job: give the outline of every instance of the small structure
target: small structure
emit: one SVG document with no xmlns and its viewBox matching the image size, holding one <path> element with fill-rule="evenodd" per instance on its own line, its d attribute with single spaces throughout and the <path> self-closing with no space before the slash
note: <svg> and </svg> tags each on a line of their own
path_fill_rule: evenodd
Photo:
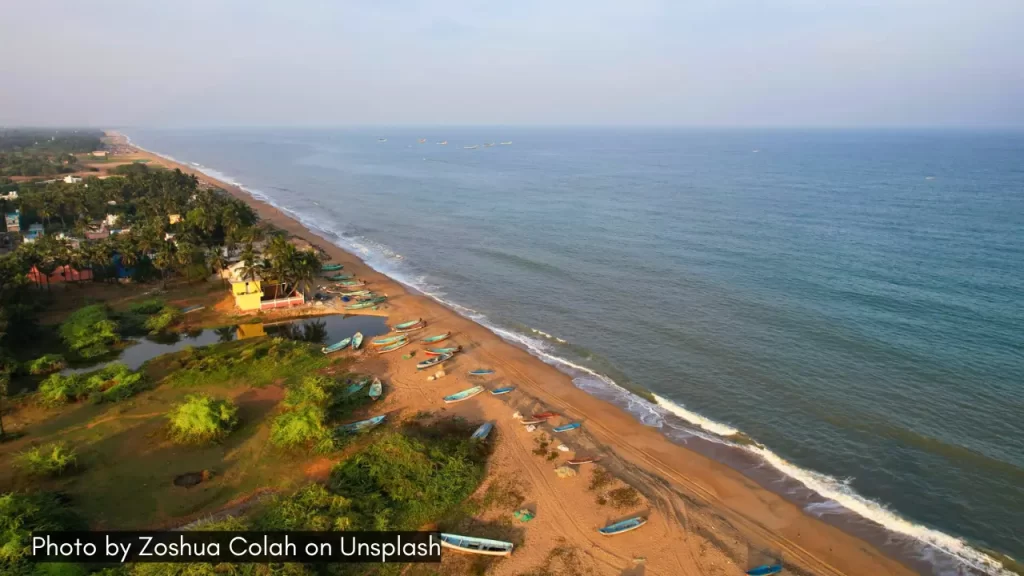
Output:
<svg viewBox="0 0 1024 576">
<path fill-rule="evenodd" d="M 232 280 L 231 285 L 232 293 L 234 297 L 236 307 L 244 311 L 249 311 L 260 310 L 263 293 L 260 280 L 255 279 L 253 280 Z"/>
<path fill-rule="evenodd" d="M 43 225 L 39 223 L 35 223 L 30 225 L 28 229 L 24 235 L 24 243 L 30 243 L 35 242 L 36 240 L 44 235 Z"/>
<path fill-rule="evenodd" d="M 6 230 L 9 232 L 20 232 L 20 210 L 16 210 L 13 212 L 5 214 L 5 218 Z"/>
<path fill-rule="evenodd" d="M 169 214 L 168 217 L 169 224 L 175 224 L 181 222 L 182 219 L 180 214 Z"/>
<path fill-rule="evenodd" d="M 73 175 L 68 175 L 63 178 L 63 182 L 70 184 L 79 183 L 83 181 L 82 177 L 78 177 Z"/>
<path fill-rule="evenodd" d="M 82 239 L 68 235 L 64 232 L 59 232 L 56 236 L 57 239 L 67 242 L 72 248 L 77 249 L 81 246 Z"/>
<path fill-rule="evenodd" d="M 92 150 L 91 155 L 95 157 L 100 157 L 104 158 L 108 156 L 108 151 L 103 150 L 99 150 L 97 151 L 93 151 Z"/>
<path fill-rule="evenodd" d="M 0 200 L 4 200 L 11 201 L 18 199 L 18 194 L 17 190 L 12 190 L 4 194 L 0 194 Z"/>
<path fill-rule="evenodd" d="M 80 270 L 75 269 L 69 266 L 63 266 L 56 269 L 48 277 L 35 266 L 33 266 L 27 276 L 29 280 L 39 285 L 48 284 L 54 284 L 68 282 L 73 282 L 88 281 L 93 279 L 93 275 L 92 271 L 88 269 Z"/>
<path fill-rule="evenodd" d="M 120 214 L 107 214 L 103 222 L 108 228 L 112 228 L 116 226 L 120 218 Z"/>
</svg>

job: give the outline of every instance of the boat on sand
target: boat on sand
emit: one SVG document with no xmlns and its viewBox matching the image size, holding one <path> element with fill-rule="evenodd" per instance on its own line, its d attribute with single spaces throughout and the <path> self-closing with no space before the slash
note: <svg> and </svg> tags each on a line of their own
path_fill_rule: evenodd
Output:
<svg viewBox="0 0 1024 576">
<path fill-rule="evenodd" d="M 341 270 L 344 266 L 340 264 L 323 264 L 321 268 L 321 272 L 331 272 Z"/>
<path fill-rule="evenodd" d="M 386 415 L 382 415 L 356 422 L 338 427 L 337 430 L 340 432 L 354 433 L 371 428 L 379 424 L 385 420 Z"/>
<path fill-rule="evenodd" d="M 471 440 L 483 440 L 487 438 L 493 427 L 493 423 L 489 422 L 484 422 L 471 436 Z"/>
<path fill-rule="evenodd" d="M 767 576 L 781 572 L 784 567 L 780 564 L 766 564 L 747 570 L 745 573 L 749 576 Z"/>
<path fill-rule="evenodd" d="M 362 332 L 358 332 L 352 336 L 351 345 L 352 350 L 357 350 L 360 348 L 364 338 Z"/>
<path fill-rule="evenodd" d="M 572 465 L 580 465 L 594 463 L 601 459 L 597 457 L 580 457 L 582 458 L 577 458 L 567 461 L 567 464 Z"/>
<path fill-rule="evenodd" d="M 462 401 L 470 398 L 480 393 L 485 389 L 481 386 L 476 386 L 471 388 L 470 388 L 448 396 L 443 399 L 445 403 L 453 403 Z"/>
<path fill-rule="evenodd" d="M 368 395 L 371 399 L 376 400 L 380 398 L 382 394 L 382 384 L 379 378 L 374 378 L 373 382 L 371 383 Z"/>
<path fill-rule="evenodd" d="M 514 390 L 516 388 L 513 386 L 505 386 L 507 387 L 502 387 L 492 390 L 491 393 L 493 395 L 501 395 L 506 394 Z"/>
<path fill-rule="evenodd" d="M 415 320 L 402 323 L 393 326 L 393 330 L 397 332 L 409 332 L 421 329 L 425 327 L 426 323 L 421 318 Z"/>
<path fill-rule="evenodd" d="M 513 549 L 513 544 L 509 542 L 445 533 L 441 533 L 441 543 L 443 547 L 463 552 L 486 555 L 499 556 L 506 556 L 510 555 Z"/>
<path fill-rule="evenodd" d="M 425 355 L 430 356 L 440 356 L 446 354 L 453 354 L 461 351 L 461 346 L 453 346 L 455 347 L 437 348 L 428 348 L 424 350 Z"/>
<path fill-rule="evenodd" d="M 536 419 L 546 420 L 560 415 L 556 412 L 546 411 L 548 412 L 542 412 L 533 414 L 532 417 Z"/>
<path fill-rule="evenodd" d="M 553 428 L 552 432 L 561 432 L 570 431 L 579 428 L 582 424 L 578 422 L 575 422 L 554 428 Z"/>
<path fill-rule="evenodd" d="M 449 338 L 452 332 L 445 332 L 445 333 L 433 336 L 428 337 L 421 339 L 421 342 L 426 343 L 434 343 L 443 341 Z"/>
<path fill-rule="evenodd" d="M 375 346 L 383 346 L 397 342 L 397 341 L 407 339 L 407 336 L 400 334 L 398 335 L 374 339 L 370 342 Z"/>
<path fill-rule="evenodd" d="M 599 529 L 598 531 L 604 535 L 614 535 L 626 532 L 639 528 L 647 522 L 647 519 L 642 517 L 635 517 L 629 519 L 614 523 Z"/>
<path fill-rule="evenodd" d="M 451 353 L 443 355 L 429 358 L 418 363 L 416 367 L 418 371 L 424 369 L 441 364 L 452 358 L 452 354 Z"/>
<path fill-rule="evenodd" d="M 378 353 L 385 353 L 400 349 L 409 344 L 410 342 L 407 338 L 403 338 L 390 344 L 377 348 Z"/>
<path fill-rule="evenodd" d="M 333 344 L 322 348 L 322 354 L 328 354 L 339 351 L 347 347 L 352 341 L 352 337 L 349 337 L 337 342 Z"/>
<path fill-rule="evenodd" d="M 493 374 L 496 372 L 492 369 L 477 369 L 469 371 L 469 376 L 483 376 Z"/>
</svg>

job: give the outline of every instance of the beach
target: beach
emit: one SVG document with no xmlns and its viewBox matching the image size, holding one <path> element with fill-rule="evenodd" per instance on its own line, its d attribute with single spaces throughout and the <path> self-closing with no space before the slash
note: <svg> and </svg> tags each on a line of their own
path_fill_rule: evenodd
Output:
<svg viewBox="0 0 1024 576">
<path fill-rule="evenodd" d="M 554 551 L 568 549 L 580 573 L 613 574 L 742 574 L 755 551 L 778 553 L 792 574 L 913 574 L 913 569 L 887 556 L 870 543 L 804 513 L 799 506 L 766 489 L 727 466 L 670 441 L 656 429 L 643 425 L 628 413 L 575 387 L 570 377 L 458 313 L 370 268 L 355 256 L 321 238 L 278 209 L 249 195 L 242 189 L 146 151 L 137 150 L 127 158 L 144 159 L 190 173 L 252 205 L 266 222 L 319 245 L 333 260 L 366 281 L 374 291 L 389 295 L 388 320 L 392 324 L 422 317 L 428 325 L 417 337 L 452 331 L 451 341 L 465 350 L 446 366 L 447 376 L 428 382 L 429 371 L 416 371 L 415 363 L 422 358 L 402 359 L 403 352 L 388 354 L 365 353 L 358 361 L 362 370 L 379 375 L 394 389 L 385 408 L 407 418 L 424 410 L 495 422 L 495 448 L 486 482 L 508 482 L 521 492 L 538 517 L 522 527 L 524 542 L 508 560 L 495 566 L 496 574 L 518 574 L 551 562 Z M 593 492 L 587 489 L 594 466 L 581 465 L 577 477 L 559 478 L 553 471 L 557 464 L 533 454 L 542 433 L 570 449 L 558 461 L 574 456 L 600 456 L 599 465 L 642 494 L 641 505 L 621 510 L 595 504 Z M 580 430 L 556 434 L 539 430 L 529 434 L 512 414 L 526 415 L 547 410 L 561 413 L 554 425 L 582 421 Z M 442 397 L 476 385 L 517 387 L 512 393 L 502 396 L 480 395 L 468 401 L 446 406 Z M 637 514 L 649 518 L 646 527 L 613 538 L 598 534 L 597 528 Z M 495 369 L 493 377 L 471 378 L 467 371 L 482 367 Z M 111 134 L 121 146 L 128 146 L 122 135 Z"/>
</svg>

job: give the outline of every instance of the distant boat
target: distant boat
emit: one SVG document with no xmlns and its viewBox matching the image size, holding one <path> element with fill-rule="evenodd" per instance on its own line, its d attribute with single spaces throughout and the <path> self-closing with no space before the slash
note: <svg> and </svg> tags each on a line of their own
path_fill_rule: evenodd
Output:
<svg viewBox="0 0 1024 576">
<path fill-rule="evenodd" d="M 356 393 L 366 386 L 368 382 L 368 378 L 364 378 L 349 386 L 346 392 L 347 395 L 351 395 Z"/>
<path fill-rule="evenodd" d="M 382 347 L 377 348 L 378 353 L 385 353 L 393 351 L 402 348 L 411 342 L 407 339 L 404 338 L 395 342 Z"/>
<path fill-rule="evenodd" d="M 441 543 L 443 547 L 463 552 L 486 555 L 499 556 L 509 556 L 513 549 L 513 544 L 509 542 L 445 533 L 441 533 Z"/>
<path fill-rule="evenodd" d="M 492 369 L 477 369 L 467 372 L 471 376 L 484 376 L 494 374 L 495 371 Z"/>
<path fill-rule="evenodd" d="M 426 143 L 427 140 L 424 138 L 420 138 L 419 140 L 418 138 L 418 143 L 421 144 Z"/>
<path fill-rule="evenodd" d="M 495 145 L 493 142 L 491 143 L 486 143 L 485 142 L 484 147 L 491 147 Z"/>
<path fill-rule="evenodd" d="M 385 138 L 380 138 L 379 137 L 378 142 L 385 142 L 388 140 Z"/>
<path fill-rule="evenodd" d="M 377 400 L 381 397 L 382 393 L 382 384 L 379 378 L 374 378 L 373 382 L 371 383 L 368 395 L 373 400 Z"/>
<path fill-rule="evenodd" d="M 340 426 L 337 430 L 344 432 L 353 433 L 361 431 L 376 426 L 385 420 L 386 415 L 382 415 L 346 425 Z"/>
<path fill-rule="evenodd" d="M 382 296 L 372 298 L 366 301 L 344 306 L 344 310 L 355 310 L 368 308 L 377 305 L 386 301 L 388 297 Z"/>
<path fill-rule="evenodd" d="M 331 345 L 322 348 L 322 354 L 328 354 L 342 350 L 346 347 L 351 343 L 352 339 L 351 337 L 342 340 Z"/>
<path fill-rule="evenodd" d="M 393 330 L 397 332 L 409 332 L 421 329 L 425 327 L 426 323 L 420 318 L 415 320 L 402 323 L 393 326 Z"/>
<path fill-rule="evenodd" d="M 437 142 L 438 145 L 447 145 L 448 143 L 448 141 L 446 139 L 445 141 Z"/>
<path fill-rule="evenodd" d="M 640 517 L 635 517 L 633 518 L 614 523 L 598 530 L 602 535 L 614 535 L 626 532 L 639 528 L 647 522 L 646 518 Z"/>
<path fill-rule="evenodd" d="M 505 141 L 507 142 L 502 142 L 499 144 L 504 145 L 511 145 L 512 143 L 512 141 Z"/>
<path fill-rule="evenodd" d="M 444 363 L 452 358 L 452 354 L 450 353 L 439 356 L 429 358 L 418 363 L 416 367 L 418 371 L 424 369 L 437 365 Z"/>
<path fill-rule="evenodd" d="M 355 278 L 354 274 L 333 274 L 325 277 L 326 280 L 331 281 L 344 281 L 351 280 Z"/>
<path fill-rule="evenodd" d="M 507 386 L 492 390 L 491 393 L 493 395 L 501 395 L 506 394 L 514 390 L 516 388 L 512 386 Z"/>
<path fill-rule="evenodd" d="M 321 272 L 328 272 L 341 270 L 344 266 L 340 264 L 324 264 L 321 268 Z"/>
<path fill-rule="evenodd" d="M 450 337 L 450 331 L 445 333 L 428 337 L 422 339 L 421 342 L 426 343 L 434 343 L 443 341 Z"/>
<path fill-rule="evenodd" d="M 452 354 L 457 353 L 461 351 L 462 348 L 459 344 L 459 346 L 440 348 L 429 348 L 425 349 L 424 353 L 428 356 L 440 356 L 446 354 Z"/>
<path fill-rule="evenodd" d="M 572 423 L 568 424 L 554 428 L 553 427 L 553 432 L 561 432 L 570 431 L 581 427 L 581 423 L 577 422 Z"/>
<path fill-rule="evenodd" d="M 398 341 L 407 339 L 408 337 L 405 335 L 399 334 L 399 335 L 381 338 L 376 338 L 370 342 L 375 346 L 383 346 L 394 343 Z"/>
<path fill-rule="evenodd" d="M 745 573 L 750 576 L 767 576 L 781 572 L 784 567 L 780 564 L 776 564 L 772 565 L 764 565 L 756 567 L 746 571 Z"/>
<path fill-rule="evenodd" d="M 566 462 L 570 465 L 581 465 L 585 464 L 594 463 L 600 460 L 600 458 L 594 457 L 584 457 L 582 458 L 572 459 Z"/>
<path fill-rule="evenodd" d="M 464 146 L 464 149 L 477 149 L 478 147 L 478 145 L 474 145 L 470 146 Z"/>
<path fill-rule="evenodd" d="M 480 393 L 485 389 L 481 386 L 476 386 L 459 392 L 445 397 L 443 399 L 445 403 L 456 403 L 470 398 Z"/>
<path fill-rule="evenodd" d="M 357 350 L 360 348 L 364 338 L 361 332 L 358 332 L 352 336 L 351 347 L 353 350 Z"/>
<path fill-rule="evenodd" d="M 559 416 L 559 413 L 547 411 L 547 412 L 536 413 L 531 416 L 534 418 L 544 420 L 549 419 L 553 417 Z"/>
<path fill-rule="evenodd" d="M 493 427 L 493 423 L 489 422 L 484 422 L 471 436 L 471 440 L 484 440 L 488 436 L 491 431 Z"/>
</svg>

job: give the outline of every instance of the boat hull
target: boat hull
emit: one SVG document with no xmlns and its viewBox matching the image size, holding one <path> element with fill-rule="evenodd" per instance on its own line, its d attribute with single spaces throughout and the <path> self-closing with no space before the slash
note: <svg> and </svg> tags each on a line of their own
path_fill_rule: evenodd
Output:
<svg viewBox="0 0 1024 576">
<path fill-rule="evenodd" d="M 513 548 L 513 543 L 442 533 L 441 536 L 441 543 L 443 547 L 462 552 L 476 554 L 496 556 L 509 556 Z"/>
<path fill-rule="evenodd" d="M 411 342 L 406 339 L 404 340 L 400 340 L 388 345 L 377 348 L 377 353 L 385 353 L 397 350 L 406 346 Z"/>
<path fill-rule="evenodd" d="M 455 403 L 463 401 L 476 396 L 484 390 L 480 385 L 472 388 L 464 390 L 452 395 L 447 396 L 443 399 L 445 403 Z"/>
<path fill-rule="evenodd" d="M 422 361 L 417 364 L 417 370 L 427 369 L 428 368 L 439 365 L 451 359 L 453 354 L 444 355 L 433 357 L 427 360 Z"/>
<path fill-rule="evenodd" d="M 328 354 L 342 350 L 349 346 L 352 340 L 351 336 L 350 338 L 346 338 L 336 343 L 326 347 L 322 347 L 322 353 Z"/>
<path fill-rule="evenodd" d="M 440 348 L 429 349 L 424 350 L 424 354 L 428 356 L 441 356 L 445 354 L 453 354 L 461 351 L 461 346 L 454 346 L 456 347 Z"/>
<path fill-rule="evenodd" d="M 489 422 L 486 422 L 479 427 L 471 436 L 471 439 L 476 440 L 483 440 L 487 438 L 493 428 L 493 424 Z"/>
<path fill-rule="evenodd" d="M 418 320 L 402 323 L 394 326 L 393 329 L 396 332 L 409 332 L 421 329 L 425 327 L 426 323 L 421 319 L 416 319 Z"/>
<path fill-rule="evenodd" d="M 598 530 L 602 535 L 610 536 L 620 534 L 634 530 L 646 524 L 647 520 L 644 518 L 633 518 L 631 519 L 612 524 Z"/>
<path fill-rule="evenodd" d="M 553 432 L 565 432 L 573 430 L 580 428 L 581 424 L 579 423 L 572 423 L 566 425 L 557 427 L 552 429 Z"/>
<path fill-rule="evenodd" d="M 382 384 L 379 378 L 375 378 L 370 387 L 368 395 L 372 400 L 377 400 L 381 397 L 382 393 Z"/>
<path fill-rule="evenodd" d="M 351 343 L 351 348 L 354 350 L 358 350 L 361 346 L 364 338 L 362 334 L 357 332 L 352 338 Z"/>
<path fill-rule="evenodd" d="M 514 387 L 504 387 L 496 389 L 491 391 L 491 395 L 501 395 L 509 393 L 515 389 Z"/>
<path fill-rule="evenodd" d="M 450 337 L 450 332 L 438 335 L 424 338 L 420 341 L 423 343 L 433 343 L 440 342 L 446 340 Z"/>
</svg>

